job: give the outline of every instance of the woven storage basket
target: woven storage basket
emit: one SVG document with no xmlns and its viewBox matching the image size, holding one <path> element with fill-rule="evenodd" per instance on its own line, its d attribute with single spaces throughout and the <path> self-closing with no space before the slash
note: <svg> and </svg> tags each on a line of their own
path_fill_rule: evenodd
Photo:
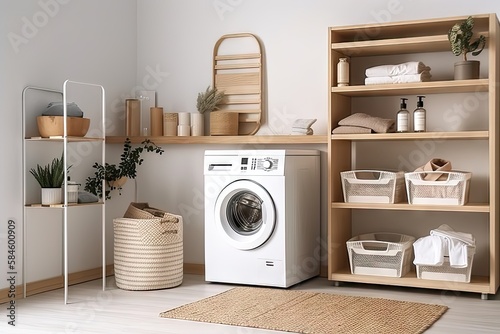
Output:
<svg viewBox="0 0 500 334">
<path fill-rule="evenodd" d="M 216 111 L 210 113 L 210 135 L 234 136 L 238 136 L 239 122 L 239 114 L 236 112 L 232 112 Z"/>
<path fill-rule="evenodd" d="M 183 221 L 181 216 L 171 214 L 155 208 L 150 208 L 147 203 L 131 203 L 123 218 L 114 219 L 114 267 L 116 284 L 119 288 L 127 290 L 149 290 L 175 287 L 181 284 L 183 279 Z"/>
</svg>

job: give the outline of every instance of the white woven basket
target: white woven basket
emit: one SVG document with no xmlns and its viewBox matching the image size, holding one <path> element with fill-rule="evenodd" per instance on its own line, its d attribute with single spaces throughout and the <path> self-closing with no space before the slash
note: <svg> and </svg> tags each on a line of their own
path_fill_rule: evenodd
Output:
<svg viewBox="0 0 500 334">
<path fill-rule="evenodd" d="M 171 214 L 155 208 L 151 208 L 145 203 L 131 203 L 123 218 L 114 219 L 114 267 L 116 284 L 119 288 L 127 290 L 149 290 L 175 287 L 181 284 L 183 279 L 183 221 L 181 216 Z"/>
</svg>

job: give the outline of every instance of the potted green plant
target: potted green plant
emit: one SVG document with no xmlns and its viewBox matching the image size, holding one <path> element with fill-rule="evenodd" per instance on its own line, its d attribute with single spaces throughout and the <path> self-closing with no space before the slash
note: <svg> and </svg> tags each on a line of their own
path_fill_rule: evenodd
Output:
<svg viewBox="0 0 500 334">
<path fill-rule="evenodd" d="M 137 175 L 137 167 L 143 163 L 143 159 L 141 155 L 144 151 L 157 153 L 161 155 L 164 151 L 163 149 L 148 139 L 144 140 L 139 147 L 132 148 L 131 142 L 129 138 L 126 138 L 120 160 L 119 165 L 106 163 L 104 166 L 98 163 L 94 163 L 93 168 L 95 169 L 94 176 L 86 178 L 85 191 L 92 193 L 100 198 L 104 195 L 106 199 L 111 199 L 111 190 L 117 190 L 120 192 L 127 179 L 135 179 Z M 106 187 L 103 194 L 102 182 L 104 179 L 105 181 Z"/>
<path fill-rule="evenodd" d="M 481 35 L 473 40 L 474 19 L 470 15 L 466 20 L 460 23 L 456 23 L 448 32 L 448 40 L 450 41 L 452 53 L 456 56 L 463 55 L 463 61 L 455 62 L 454 75 L 455 80 L 478 79 L 479 77 L 479 71 L 480 61 L 468 60 L 466 55 L 470 52 L 473 57 L 479 55 L 485 47 L 486 41 L 485 36 Z"/>
<path fill-rule="evenodd" d="M 30 172 L 39 184 L 41 188 L 41 204 L 44 205 L 60 204 L 62 201 L 62 187 L 64 180 L 64 160 L 62 155 L 61 158 L 54 158 L 51 163 L 44 166 L 37 164 L 36 168 L 31 168 Z M 69 169 L 71 166 L 68 167 L 68 171 Z"/>
</svg>

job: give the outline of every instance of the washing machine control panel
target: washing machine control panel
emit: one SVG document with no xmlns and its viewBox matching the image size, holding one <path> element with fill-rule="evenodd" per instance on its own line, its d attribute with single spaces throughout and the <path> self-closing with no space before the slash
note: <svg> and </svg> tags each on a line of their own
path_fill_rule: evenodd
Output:
<svg viewBox="0 0 500 334">
<path fill-rule="evenodd" d="M 257 170 L 268 171 L 273 171 L 277 170 L 280 165 L 280 158 L 266 157 L 241 157 L 241 165 L 240 169 L 243 171 L 251 170 L 253 171 Z"/>
</svg>

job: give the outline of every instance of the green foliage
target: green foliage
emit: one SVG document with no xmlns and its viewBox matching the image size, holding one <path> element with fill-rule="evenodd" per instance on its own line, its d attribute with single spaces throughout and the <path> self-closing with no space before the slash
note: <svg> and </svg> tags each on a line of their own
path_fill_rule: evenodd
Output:
<svg viewBox="0 0 500 334">
<path fill-rule="evenodd" d="M 474 42 L 470 42 L 473 36 L 474 20 L 470 15 L 465 21 L 461 23 L 457 23 L 449 30 L 448 34 L 448 38 L 450 42 L 451 46 L 452 53 L 456 56 L 463 55 L 463 60 L 467 62 L 467 53 L 471 52 L 473 56 L 479 55 L 485 47 L 486 41 L 485 37 L 481 34 Z"/>
<path fill-rule="evenodd" d="M 62 186 L 64 179 L 64 160 L 62 154 L 61 158 L 54 158 L 51 163 L 44 166 L 37 165 L 36 169 L 31 167 L 30 172 L 35 178 L 41 187 L 42 188 L 59 188 Z M 69 166 L 68 171 L 69 169 L 71 166 Z"/>
<path fill-rule="evenodd" d="M 219 108 L 216 106 L 221 102 L 225 95 L 224 92 L 218 91 L 215 87 L 211 89 L 209 85 L 205 92 L 198 93 L 197 102 L 197 110 L 201 113 L 210 112 Z"/>
<path fill-rule="evenodd" d="M 144 140 L 139 147 L 134 148 L 133 149 L 129 138 L 126 138 L 120 159 L 120 163 L 118 165 L 105 163 L 104 167 L 98 163 L 94 163 L 93 168 L 95 169 L 94 176 L 86 178 L 85 190 L 101 198 L 103 197 L 103 190 L 102 185 L 104 179 L 106 182 L 106 188 L 104 191 L 104 195 L 106 199 L 110 199 L 111 191 L 116 189 L 120 192 L 121 186 L 115 187 L 112 182 L 123 177 L 131 179 L 135 179 L 137 175 L 137 166 L 142 164 L 143 162 L 141 155 L 144 151 L 149 152 L 153 152 L 161 155 L 164 151 L 163 149 L 152 142 L 148 139 Z"/>
</svg>

